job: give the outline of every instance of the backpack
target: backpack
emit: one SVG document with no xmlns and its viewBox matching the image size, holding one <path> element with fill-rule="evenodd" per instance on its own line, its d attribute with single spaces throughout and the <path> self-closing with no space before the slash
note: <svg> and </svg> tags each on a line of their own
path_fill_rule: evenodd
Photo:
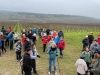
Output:
<svg viewBox="0 0 100 75">
<path fill-rule="evenodd" d="M 23 75 L 23 62 L 24 56 L 23 54 L 20 60 L 20 67 L 22 75 Z"/>
<path fill-rule="evenodd" d="M 0 39 L 0 48 L 2 45 L 2 41 Z"/>
</svg>

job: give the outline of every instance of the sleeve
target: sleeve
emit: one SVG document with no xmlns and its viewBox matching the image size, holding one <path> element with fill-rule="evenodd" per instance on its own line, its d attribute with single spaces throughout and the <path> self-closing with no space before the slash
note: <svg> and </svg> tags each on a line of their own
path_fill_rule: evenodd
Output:
<svg viewBox="0 0 100 75">
<path fill-rule="evenodd" d="M 19 49 L 17 47 L 17 43 L 14 44 L 15 51 L 17 50 L 15 49 Z"/>
<path fill-rule="evenodd" d="M 100 61 L 99 61 L 95 64 L 97 67 L 93 69 L 91 69 L 91 71 L 96 73 L 100 73 Z"/>
<path fill-rule="evenodd" d="M 33 51 L 30 55 L 31 59 L 36 59 L 37 55 L 33 55 Z"/>
<path fill-rule="evenodd" d="M 50 52 L 50 47 L 47 52 L 48 55 Z"/>
<path fill-rule="evenodd" d="M 76 67 L 78 67 L 78 63 L 77 65 L 78 59 L 75 64 Z"/>
</svg>

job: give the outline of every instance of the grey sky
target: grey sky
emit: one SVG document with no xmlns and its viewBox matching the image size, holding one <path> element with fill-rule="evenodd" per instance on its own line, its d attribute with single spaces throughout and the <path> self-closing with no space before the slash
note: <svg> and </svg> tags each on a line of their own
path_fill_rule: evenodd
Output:
<svg viewBox="0 0 100 75">
<path fill-rule="evenodd" d="M 98 18 L 100 19 L 100 0 L 0 0 L 0 10 L 16 11 L 29 12 L 38 13 L 53 14 L 59 14 L 74 15 L 78 15 L 91 17 Z"/>
</svg>

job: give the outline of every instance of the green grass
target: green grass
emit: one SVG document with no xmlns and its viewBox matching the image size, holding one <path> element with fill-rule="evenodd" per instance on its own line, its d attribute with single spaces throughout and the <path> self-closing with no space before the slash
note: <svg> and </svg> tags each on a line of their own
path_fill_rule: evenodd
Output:
<svg viewBox="0 0 100 75">
<path fill-rule="evenodd" d="M 57 66 L 58 75 L 76 75 L 76 70 L 75 63 L 76 61 L 79 57 L 81 53 L 82 47 L 82 42 L 81 42 L 84 37 L 89 34 L 90 31 L 86 32 L 88 31 L 76 32 L 70 31 L 66 32 L 68 31 L 64 31 L 64 39 L 66 42 L 66 47 L 64 51 L 64 59 L 60 59 L 58 55 Z M 14 50 L 12 51 L 11 52 L 7 46 L 7 53 L 6 53 L 1 57 L 0 58 L 0 75 L 21 75 L 21 72 L 19 68 L 19 62 L 16 62 L 15 56 L 15 52 Z M 48 54 L 44 53 L 43 54 L 42 45 L 41 39 L 39 39 L 36 44 L 38 53 L 40 54 L 41 58 L 37 58 L 37 70 L 39 74 L 40 75 L 48 75 Z M 20 34 L 20 31 L 22 28 L 20 24 L 17 24 L 17 29 Z M 94 31 L 93 34 L 94 32 L 95 39 L 99 33 L 99 32 Z M 53 74 L 54 73 L 50 74 L 53 75 Z M 59 68 L 58 66 L 59 63 Z M 15 27 L 14 29 L 16 29 Z M 60 70 L 60 74 L 59 72 Z M 16 25 L 15 26 L 16 28 Z"/>
</svg>

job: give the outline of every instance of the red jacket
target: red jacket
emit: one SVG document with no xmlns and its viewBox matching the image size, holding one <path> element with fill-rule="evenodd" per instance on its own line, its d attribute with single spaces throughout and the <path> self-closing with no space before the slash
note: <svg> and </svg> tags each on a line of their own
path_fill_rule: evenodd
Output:
<svg viewBox="0 0 100 75">
<path fill-rule="evenodd" d="M 48 35 L 47 38 L 47 42 L 49 42 L 51 40 L 52 36 L 50 35 Z"/>
<path fill-rule="evenodd" d="M 12 31 L 9 27 L 7 31 L 10 33 Z"/>
<path fill-rule="evenodd" d="M 47 44 L 47 40 L 45 36 L 42 36 L 42 42 L 43 44 Z"/>
<path fill-rule="evenodd" d="M 26 37 L 22 37 L 22 41 L 21 39 L 22 43 L 23 44 L 24 44 L 26 39 Z"/>
<path fill-rule="evenodd" d="M 65 47 L 65 43 L 62 39 L 62 41 L 60 40 L 57 45 L 57 47 L 62 49 L 63 51 Z"/>
<path fill-rule="evenodd" d="M 53 37 L 56 37 L 58 35 L 57 32 L 54 32 L 53 35 Z"/>
<path fill-rule="evenodd" d="M 97 38 L 98 38 L 98 43 L 100 46 L 100 33 Z"/>
</svg>

